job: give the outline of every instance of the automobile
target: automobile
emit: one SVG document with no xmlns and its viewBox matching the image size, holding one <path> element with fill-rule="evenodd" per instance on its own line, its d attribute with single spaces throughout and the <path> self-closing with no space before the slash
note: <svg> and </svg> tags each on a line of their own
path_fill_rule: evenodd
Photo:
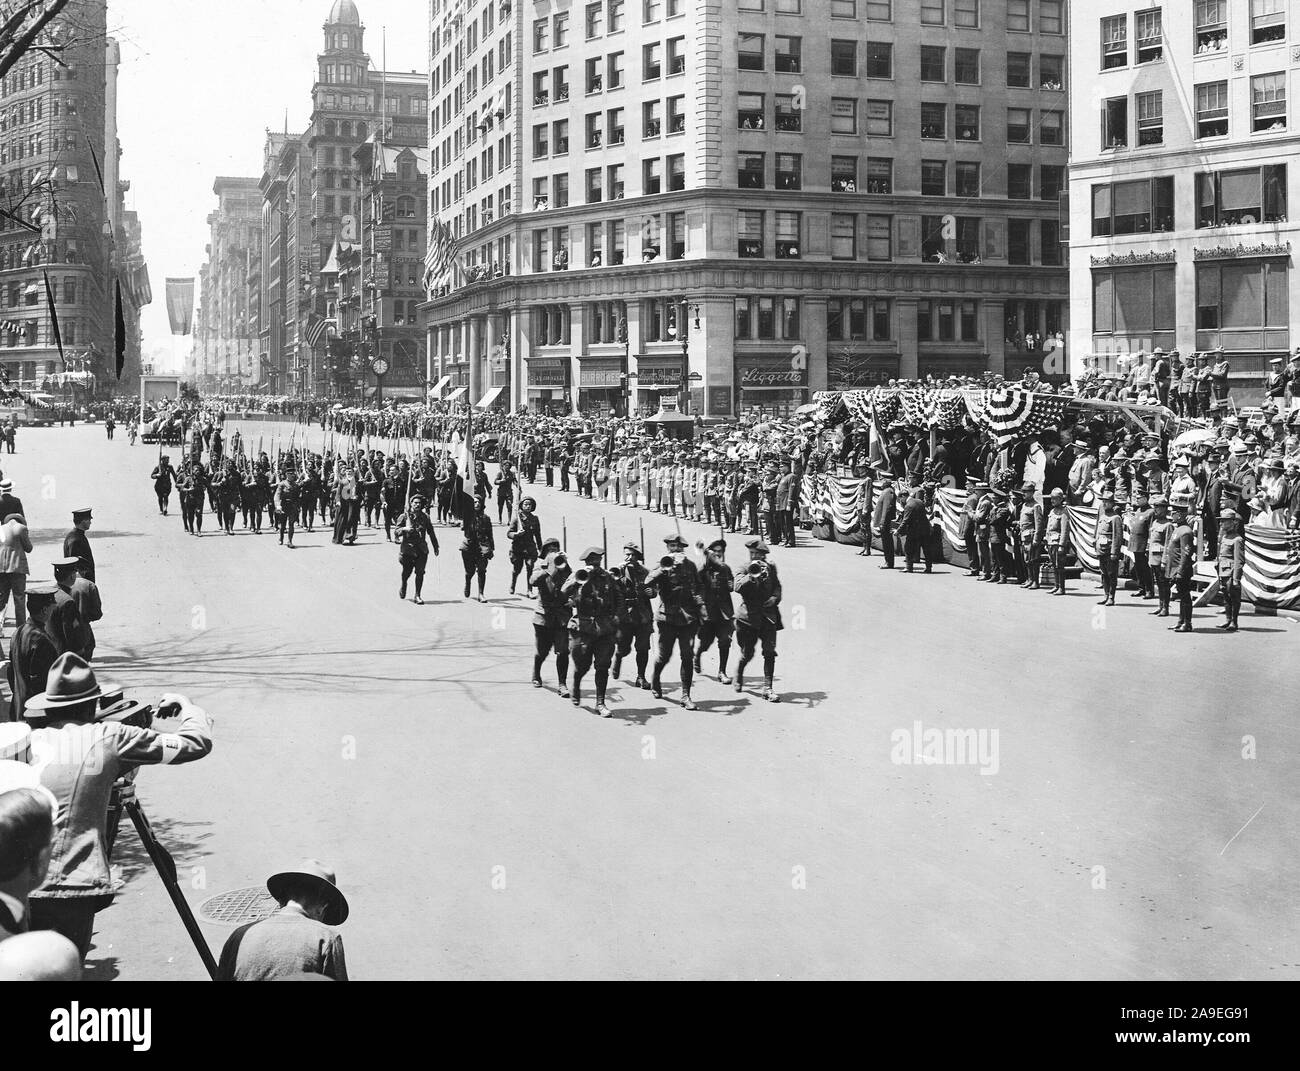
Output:
<svg viewBox="0 0 1300 1071">
<path fill-rule="evenodd" d="M 475 459 L 484 462 L 496 462 L 499 458 L 499 448 L 500 436 L 496 434 L 483 434 L 475 437 Z"/>
</svg>

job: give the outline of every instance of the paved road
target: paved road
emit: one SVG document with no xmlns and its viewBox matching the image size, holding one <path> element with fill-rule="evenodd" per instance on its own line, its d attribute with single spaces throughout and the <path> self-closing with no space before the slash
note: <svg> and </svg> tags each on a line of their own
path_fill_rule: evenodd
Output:
<svg viewBox="0 0 1300 1071">
<path fill-rule="evenodd" d="M 147 477 L 157 450 L 105 442 L 101 427 L 20 433 L 18 455 L 0 459 L 27 505 L 42 564 L 56 554 L 68 510 L 87 501 L 96 507 L 95 545 L 107 616 L 99 631 L 100 672 L 154 696 L 164 688 L 186 692 L 217 718 L 217 749 L 202 764 L 143 772 L 139 794 L 178 861 L 190 901 L 257 884 L 279 865 L 314 855 L 335 865 L 353 910 L 343 932 L 356 977 L 823 978 L 1300 978 L 1293 757 L 1300 751 L 1293 673 L 1296 625 L 1252 616 L 1237 636 L 1218 635 L 1207 612 L 1192 637 L 1175 636 L 1128 599 L 1099 618 L 1090 584 L 1068 599 L 974 583 L 948 570 L 932 576 L 886 573 L 848 549 L 813 542 L 779 553 L 789 628 L 781 635 L 778 706 L 707 681 L 696 685 L 697 713 L 679 708 L 676 680 L 664 702 L 626 686 L 614 689 L 611 721 L 530 687 L 531 607 L 506 595 L 505 560 L 494 562 L 486 605 L 461 600 L 458 536 L 448 528 L 421 607 L 397 601 L 396 551 L 372 532 L 341 549 L 320 528 L 290 552 L 269 536 L 184 535 L 178 515 L 159 517 Z M 124 894 L 100 919 L 91 964 L 96 978 L 197 979 L 202 970 L 131 831 L 124 833 Z M 980 732 L 984 763 L 898 763 L 915 727 Z M 534 487 L 547 534 L 565 517 L 570 551 L 602 539 L 598 506 Z M 606 512 L 611 549 L 645 532 L 652 553 L 672 522 L 621 508 Z M 229 930 L 205 923 L 217 948 Z"/>
</svg>

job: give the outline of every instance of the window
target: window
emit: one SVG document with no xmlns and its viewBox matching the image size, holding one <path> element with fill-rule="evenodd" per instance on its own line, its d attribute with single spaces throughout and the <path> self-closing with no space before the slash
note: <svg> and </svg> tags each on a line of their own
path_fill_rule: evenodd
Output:
<svg viewBox="0 0 1300 1071">
<path fill-rule="evenodd" d="M 1064 35 L 1063 4 L 1062 0 L 1039 0 L 1039 32 L 1043 34 Z"/>
<path fill-rule="evenodd" d="M 776 258 L 781 259 L 798 259 L 801 255 L 801 213 L 778 211 L 774 213 L 776 218 Z"/>
<path fill-rule="evenodd" d="M 621 87 L 624 82 L 624 53 L 621 51 L 609 54 L 607 60 L 607 74 L 608 88 L 613 89 Z"/>
<path fill-rule="evenodd" d="M 1174 329 L 1176 300 L 1174 282 L 1175 270 L 1173 266 L 1093 272 L 1093 333 L 1135 334 Z"/>
<path fill-rule="evenodd" d="M 738 129 L 764 129 L 765 95 L 752 93 L 739 93 L 737 99 L 738 103 L 737 122 Z"/>
<path fill-rule="evenodd" d="M 679 37 L 668 40 L 667 45 L 667 56 L 670 75 L 684 73 L 686 68 L 686 60 L 684 52 L 684 37 Z"/>
<path fill-rule="evenodd" d="M 601 113 L 587 113 L 585 121 L 586 130 L 585 136 L 588 149 L 599 148 L 603 142 L 603 136 L 600 126 Z"/>
<path fill-rule="evenodd" d="M 648 195 L 654 195 L 662 192 L 662 181 L 661 160 L 657 158 L 643 160 L 643 194 Z"/>
<path fill-rule="evenodd" d="M 1251 44 L 1258 44 L 1279 41 L 1285 37 L 1285 0 L 1251 0 L 1250 6 L 1251 24 Z"/>
<path fill-rule="evenodd" d="M 1162 91 L 1157 91 L 1135 94 L 1135 106 L 1138 146 L 1163 144 L 1163 116 Z"/>
<path fill-rule="evenodd" d="M 568 174 L 558 174 L 553 177 L 554 206 L 559 208 L 567 207 L 569 200 L 569 178 Z"/>
<path fill-rule="evenodd" d="M 972 48 L 955 48 L 954 53 L 954 79 L 957 84 L 976 85 L 980 84 L 980 50 Z"/>
<path fill-rule="evenodd" d="M 553 147 L 555 155 L 567 154 L 569 146 L 569 120 L 557 120 L 553 126 Z"/>
<path fill-rule="evenodd" d="M 643 123 L 644 137 L 648 139 L 660 136 L 662 132 L 661 101 L 654 100 L 643 103 Z"/>
<path fill-rule="evenodd" d="M 1127 108 L 1128 102 L 1125 96 L 1105 101 L 1102 112 L 1102 151 L 1127 148 Z"/>
<path fill-rule="evenodd" d="M 979 263 L 981 259 L 979 249 L 979 239 L 981 227 L 981 220 L 977 217 L 957 217 L 957 235 L 956 240 L 958 261 L 962 263 Z"/>
<path fill-rule="evenodd" d="M 607 167 L 607 186 L 610 199 L 615 200 L 623 199 L 625 195 L 624 170 L 624 164 L 615 164 Z"/>
<path fill-rule="evenodd" d="M 774 0 L 774 10 L 779 14 L 787 14 L 798 15 L 802 13 L 802 0 Z"/>
<path fill-rule="evenodd" d="M 831 259 L 850 260 L 856 259 L 856 231 L 857 217 L 852 214 L 845 214 L 833 213 L 831 217 Z"/>
<path fill-rule="evenodd" d="M 658 42 L 643 46 L 643 81 L 658 79 L 662 76 L 661 46 Z"/>
<path fill-rule="evenodd" d="M 549 153 L 549 125 L 540 123 L 533 128 L 533 158 L 539 158 L 546 157 Z"/>
<path fill-rule="evenodd" d="M 946 48 L 942 46 L 921 45 L 920 52 L 921 81 L 946 82 Z"/>
<path fill-rule="evenodd" d="M 1030 84 L 1031 57 L 1029 53 L 1009 52 L 1007 56 L 1007 86 L 1015 88 L 1028 88 Z"/>
<path fill-rule="evenodd" d="M 1135 32 L 1137 56 L 1137 63 L 1147 63 L 1163 59 L 1163 39 L 1161 9 L 1155 8 L 1136 12 L 1135 17 Z"/>
<path fill-rule="evenodd" d="M 1032 164 L 1008 164 L 1007 173 L 1007 195 L 1008 199 L 1029 200 L 1032 196 Z"/>
<path fill-rule="evenodd" d="M 588 40 L 601 36 L 604 31 L 604 2 L 590 3 L 586 8 L 586 36 Z"/>
<path fill-rule="evenodd" d="M 787 73 L 797 73 L 801 71 L 801 38 L 795 36 L 775 35 L 775 67 L 778 72 Z"/>
<path fill-rule="evenodd" d="M 764 71 L 764 60 L 765 38 L 763 34 L 741 33 L 738 36 L 738 70 Z"/>
<path fill-rule="evenodd" d="M 1040 220 L 1041 250 L 1041 263 L 1045 266 L 1063 266 L 1063 253 L 1060 240 L 1060 228 L 1058 220 Z"/>
<path fill-rule="evenodd" d="M 797 190 L 802 189 L 802 156 L 798 154 L 789 154 L 777 153 L 776 158 L 776 189 Z"/>
<path fill-rule="evenodd" d="M 1030 0 L 1007 0 L 1007 30 L 1013 32 L 1030 32 Z"/>
<path fill-rule="evenodd" d="M 553 32 L 554 46 L 557 48 L 567 45 L 567 37 L 569 17 L 569 13 L 565 12 L 554 15 Z"/>
<path fill-rule="evenodd" d="M 857 17 L 856 4 L 856 0 L 831 0 L 831 17 L 853 19 Z"/>
<path fill-rule="evenodd" d="M 672 191 L 680 191 L 685 189 L 685 157 L 682 153 L 667 157 L 668 169 L 668 188 Z"/>
<path fill-rule="evenodd" d="M 884 100 L 872 100 L 867 100 L 866 131 L 869 136 L 875 136 L 888 137 L 892 136 L 892 101 Z"/>
<path fill-rule="evenodd" d="M 922 216 L 922 258 L 927 261 L 944 261 L 948 260 L 947 251 L 947 242 L 944 236 L 945 223 L 942 216 Z"/>
<path fill-rule="evenodd" d="M 1174 180 L 1171 176 L 1092 186 L 1092 233 L 1093 237 L 1147 233 L 1162 233 L 1174 230 Z"/>
<path fill-rule="evenodd" d="M 1113 69 L 1126 66 L 1128 61 L 1127 52 L 1127 14 L 1102 18 L 1101 24 L 1102 69 Z"/>
<path fill-rule="evenodd" d="M 773 298 L 766 297 L 757 299 L 757 338 L 762 339 L 775 339 L 775 303 Z"/>
<path fill-rule="evenodd" d="M 738 257 L 743 258 L 763 258 L 764 220 L 765 212 L 752 210 L 740 210 L 738 214 L 737 228 L 738 246 Z"/>
<path fill-rule="evenodd" d="M 976 105 L 956 104 L 955 109 L 955 116 L 956 138 L 960 140 L 980 140 L 980 107 Z"/>
<path fill-rule="evenodd" d="M 927 196 L 945 196 L 947 192 L 946 183 L 946 163 L 942 161 L 932 161 L 922 160 L 921 165 L 921 194 Z"/>
<path fill-rule="evenodd" d="M 1065 188 L 1065 170 L 1063 166 L 1042 164 L 1039 169 L 1040 178 L 1039 183 L 1039 199 L 1045 201 L 1058 201 Z"/>
<path fill-rule="evenodd" d="M 920 0 L 920 21 L 922 25 L 936 25 L 941 26 L 945 24 L 945 0 Z"/>
<path fill-rule="evenodd" d="M 980 24 L 980 0 L 954 0 L 953 10 L 954 14 L 954 25 L 959 28 L 978 28 Z"/>
<path fill-rule="evenodd" d="M 841 134 L 857 134 L 857 100 L 853 98 L 831 98 L 831 132 Z"/>
<path fill-rule="evenodd" d="M 587 59 L 585 68 L 586 84 L 586 90 L 588 94 L 601 91 L 603 87 L 603 79 L 601 73 L 599 56 Z"/>
<path fill-rule="evenodd" d="M 1200 138 L 1222 136 L 1228 135 L 1228 99 L 1227 80 L 1200 84 L 1195 87 L 1196 115 L 1196 137 Z"/>
<path fill-rule="evenodd" d="M 750 339 L 753 334 L 753 320 L 751 314 L 751 303 L 749 298 L 736 298 L 735 303 L 735 339 Z"/>
<path fill-rule="evenodd" d="M 867 181 L 866 192 L 874 194 L 887 194 L 892 193 L 892 172 L 893 160 L 889 158 L 869 157 L 867 161 Z"/>
<path fill-rule="evenodd" d="M 738 188 L 761 189 L 765 188 L 765 153 L 745 153 L 738 153 Z"/>
<path fill-rule="evenodd" d="M 1223 51 L 1227 46 L 1227 0 L 1195 0 L 1194 14 L 1195 24 L 1195 38 L 1197 55 Z"/>
<path fill-rule="evenodd" d="M 831 71 L 832 75 L 856 76 L 857 72 L 856 55 L 857 41 L 831 40 Z"/>
<path fill-rule="evenodd" d="M 624 108 L 617 108 L 608 110 L 607 120 L 609 143 L 615 145 L 623 144 L 625 139 Z"/>
<path fill-rule="evenodd" d="M 1063 144 L 1063 113 L 1059 111 L 1041 111 L 1040 115 L 1039 138 L 1041 145 L 1059 146 Z"/>
<path fill-rule="evenodd" d="M 947 137 L 946 118 L 946 104 L 924 103 L 921 106 L 921 125 L 920 136 L 924 139 L 934 139 L 943 140 Z"/>
<path fill-rule="evenodd" d="M 1064 57 L 1057 55 L 1040 55 L 1039 60 L 1039 88 L 1049 90 L 1060 91 L 1064 89 Z"/>
<path fill-rule="evenodd" d="M 644 0 L 643 7 L 643 24 L 649 24 L 654 23 L 659 21 L 661 16 L 661 5 L 660 0 Z"/>
<path fill-rule="evenodd" d="M 1286 164 L 1277 164 L 1254 168 L 1196 174 L 1197 228 L 1279 222 L 1286 218 Z"/>
<path fill-rule="evenodd" d="M 866 16 L 868 20 L 888 22 L 892 21 L 892 0 L 865 0 Z"/>
<path fill-rule="evenodd" d="M 1257 132 L 1273 132 L 1285 130 L 1287 126 L 1286 91 L 1285 72 L 1278 72 L 1251 77 L 1251 99 L 1252 131 Z"/>
<path fill-rule="evenodd" d="M 1012 108 L 1007 110 L 1007 142 L 1012 143 L 1028 144 L 1031 140 L 1031 113 L 1030 109 Z"/>
<path fill-rule="evenodd" d="M 868 215 L 866 229 L 867 259 L 873 261 L 890 261 L 892 257 L 891 239 L 892 217 L 884 215 Z"/>
<path fill-rule="evenodd" d="M 1029 265 L 1031 261 L 1031 240 L 1030 236 L 1031 228 L 1029 220 L 1021 219 L 1008 219 L 1008 248 L 1007 256 L 1009 265 Z"/>
<path fill-rule="evenodd" d="M 958 197 L 973 198 L 980 196 L 980 164 L 976 162 L 957 162 L 955 166 L 955 192 Z"/>
<path fill-rule="evenodd" d="M 858 158 L 854 156 L 831 156 L 831 188 L 833 192 L 857 192 L 857 168 Z"/>
<path fill-rule="evenodd" d="M 884 42 L 868 42 L 866 49 L 866 77 L 887 79 L 892 78 L 892 44 Z"/>
<path fill-rule="evenodd" d="M 787 132 L 802 132 L 802 110 L 796 106 L 795 96 L 788 94 L 777 94 L 775 98 L 775 118 L 777 130 Z"/>
<path fill-rule="evenodd" d="M 673 134 L 685 132 L 684 96 L 668 97 L 667 104 L 668 133 Z"/>
<path fill-rule="evenodd" d="M 1286 260 L 1266 260 L 1202 264 L 1197 266 L 1197 330 L 1288 327 L 1288 266 Z"/>
<path fill-rule="evenodd" d="M 603 196 L 602 185 L 602 170 L 598 167 L 585 170 L 586 203 L 597 203 L 601 201 Z"/>
<path fill-rule="evenodd" d="M 686 252 L 686 228 L 684 212 L 668 213 L 668 260 L 681 260 L 685 258 Z"/>
</svg>

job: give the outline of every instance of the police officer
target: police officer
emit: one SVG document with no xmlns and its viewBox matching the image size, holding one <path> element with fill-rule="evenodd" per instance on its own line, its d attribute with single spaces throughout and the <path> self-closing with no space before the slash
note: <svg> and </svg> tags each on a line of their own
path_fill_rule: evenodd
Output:
<svg viewBox="0 0 1300 1071">
<path fill-rule="evenodd" d="M 567 558 L 561 553 L 558 541 L 550 540 L 544 546 L 546 551 L 539 567 L 531 574 L 530 581 L 538 600 L 533 622 L 535 638 L 535 650 L 532 683 L 535 689 L 543 687 L 541 676 L 542 667 L 553 650 L 555 656 L 559 697 L 570 698 L 567 682 L 570 657 L 569 623 L 571 611 L 564 587 L 572 573 Z"/>
<path fill-rule="evenodd" d="M 619 678 L 623 660 L 636 648 L 636 678 L 633 686 L 640 688 L 650 688 L 646 675 L 655 617 L 649 594 L 645 588 L 648 574 L 639 545 L 630 542 L 624 545 L 624 564 L 610 571 L 618 583 L 623 597 L 620 611 L 617 647 L 612 673 L 615 679 Z"/>
<path fill-rule="evenodd" d="M 398 518 L 395 530 L 396 540 L 399 546 L 399 561 L 401 568 L 401 582 L 398 597 L 405 601 L 409 579 L 413 573 L 415 580 L 414 604 L 423 605 L 422 588 L 427 565 L 430 541 L 435 556 L 439 555 L 440 548 L 432 523 L 427 515 L 425 498 L 419 494 L 412 496 L 407 511 Z"/>
<path fill-rule="evenodd" d="M 657 700 L 662 698 L 661 673 L 671 659 L 674 646 L 679 650 L 682 692 L 681 705 L 688 710 L 697 709 L 691 697 L 694 659 L 693 646 L 704 604 L 699 572 L 694 562 L 685 556 L 686 542 L 679 534 L 667 536 L 664 541 L 669 553 L 661 560 L 659 567 L 647 576 L 645 585 L 648 593 L 659 595 L 659 605 L 655 619 L 659 634 L 657 655 L 651 683 L 652 693 Z"/>
<path fill-rule="evenodd" d="M 733 572 L 725 560 L 726 542 L 719 537 L 705 548 L 706 559 L 701 572 L 701 578 L 704 603 L 693 667 L 696 674 L 702 673 L 701 658 L 717 640 L 719 656 L 718 681 L 723 684 L 731 684 L 731 679 L 726 672 L 734 630 L 735 613 L 733 600 L 734 578 Z"/>
<path fill-rule="evenodd" d="M 582 555 L 583 565 L 564 584 L 562 589 L 573 611 L 568 624 L 571 657 L 573 668 L 571 699 L 575 706 L 581 706 L 581 684 L 588 671 L 595 666 L 596 713 L 603 718 L 612 716 L 605 701 L 610 665 L 614 655 L 622 596 L 613 578 L 602 568 L 603 550 L 590 546 Z"/>
<path fill-rule="evenodd" d="M 780 700 L 773 688 L 773 681 L 776 655 L 776 635 L 783 627 L 779 606 L 782 598 L 782 589 L 776 565 L 768 561 L 769 547 L 758 537 L 745 542 L 750 554 L 749 566 L 735 580 L 734 589 L 741 597 L 741 604 L 736 613 L 736 635 L 741 654 L 734 685 L 736 692 L 744 691 L 744 671 L 754 656 L 756 647 L 761 643 L 763 658 L 764 684 L 763 699 L 776 703 Z"/>
</svg>

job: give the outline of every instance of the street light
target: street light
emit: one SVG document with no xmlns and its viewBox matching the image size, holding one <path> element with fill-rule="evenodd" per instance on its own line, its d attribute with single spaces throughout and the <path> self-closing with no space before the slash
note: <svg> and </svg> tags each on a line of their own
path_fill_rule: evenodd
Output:
<svg viewBox="0 0 1300 1071">
<path fill-rule="evenodd" d="M 639 379 L 638 373 L 629 371 L 622 374 L 620 377 L 623 387 L 625 406 L 625 417 L 631 418 L 632 381 Z"/>
</svg>

